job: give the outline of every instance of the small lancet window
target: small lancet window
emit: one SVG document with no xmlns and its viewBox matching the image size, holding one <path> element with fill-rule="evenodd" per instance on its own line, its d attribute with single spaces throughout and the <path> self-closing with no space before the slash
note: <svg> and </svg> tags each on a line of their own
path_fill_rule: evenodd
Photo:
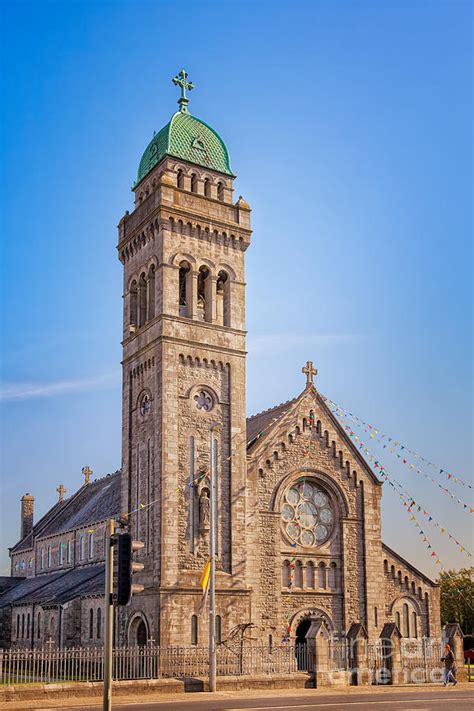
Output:
<svg viewBox="0 0 474 711">
<path fill-rule="evenodd" d="M 206 197 L 210 197 L 211 192 L 210 187 L 210 182 L 209 178 L 206 178 L 204 181 L 204 194 Z"/>
<path fill-rule="evenodd" d="M 148 274 L 148 319 L 152 319 L 155 315 L 155 265 L 151 265 Z"/>
<path fill-rule="evenodd" d="M 136 280 L 133 280 L 130 287 L 129 297 L 130 303 L 129 305 L 130 311 L 129 317 L 130 333 L 134 332 L 138 324 L 138 288 Z"/>
<path fill-rule="evenodd" d="M 216 290 L 216 320 L 219 325 L 230 326 L 230 281 L 228 275 L 225 271 L 221 270 L 218 275 Z"/>
<path fill-rule="evenodd" d="M 212 282 L 211 282 L 209 269 L 205 266 L 201 266 L 198 275 L 198 289 L 197 308 L 199 320 L 211 322 L 212 318 L 211 313 L 212 306 L 212 302 L 210 290 Z"/>
<path fill-rule="evenodd" d="M 191 620 L 191 644 L 196 645 L 198 644 L 198 618 L 196 615 L 192 615 Z"/>
<path fill-rule="evenodd" d="M 198 183 L 196 174 L 193 173 L 191 176 L 191 192 L 196 193 L 197 193 Z"/>
<path fill-rule="evenodd" d="M 191 268 L 188 262 L 184 261 L 180 263 L 179 274 L 179 315 L 185 317 L 191 317 L 191 301 L 192 279 L 192 273 Z"/>
<path fill-rule="evenodd" d="M 217 194 L 218 198 L 220 201 L 224 201 L 224 186 L 222 182 L 218 182 L 217 185 Z"/>
<path fill-rule="evenodd" d="M 183 171 L 182 169 L 178 169 L 177 174 L 177 187 L 181 189 L 184 187 L 184 176 Z"/>
<path fill-rule="evenodd" d="M 145 274 L 142 273 L 139 280 L 138 287 L 138 306 L 139 310 L 138 319 L 138 325 L 142 326 L 146 323 L 147 317 L 147 286 L 145 278 Z"/>
</svg>

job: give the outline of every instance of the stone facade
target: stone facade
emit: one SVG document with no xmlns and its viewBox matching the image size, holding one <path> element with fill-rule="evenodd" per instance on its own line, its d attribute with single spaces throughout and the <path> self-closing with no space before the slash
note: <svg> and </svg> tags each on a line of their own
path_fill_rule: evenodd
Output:
<svg viewBox="0 0 474 711">
<path fill-rule="evenodd" d="M 163 645 L 206 643 L 208 614 L 197 617 L 201 597 L 200 576 L 209 554 L 209 470 L 212 426 L 220 425 L 212 440 L 217 456 L 217 607 L 223 640 L 241 623 L 252 623 L 252 638 L 265 642 L 287 638 L 302 641 L 311 623 L 319 623 L 338 636 L 363 627 L 370 642 L 379 636 L 386 623 L 395 622 L 407 636 L 440 635 L 438 586 L 382 544 L 380 512 L 382 486 L 326 405 L 308 375 L 307 386 L 297 398 L 246 420 L 245 254 L 251 240 L 250 207 L 243 198 L 233 199 L 234 176 L 166 154 L 135 187 L 135 210 L 124 215 L 118 226 L 118 255 L 123 267 L 123 356 L 122 467 L 119 473 L 85 484 L 68 500 L 59 486 L 59 502 L 33 527 L 31 495 L 22 498 L 22 540 L 11 550 L 12 572 L 22 581 L 0 593 L 0 622 L 4 645 L 37 646 L 50 639 L 63 646 L 97 644 L 101 642 L 103 614 L 103 568 L 106 519 L 126 513 L 129 531 L 146 545 L 136 557 L 145 564 L 138 581 L 144 585 L 144 593 L 134 596 L 129 606 L 116 610 L 115 641 L 131 645 L 151 639 Z M 193 148 L 201 150 L 200 139 L 194 139 Z"/>
</svg>

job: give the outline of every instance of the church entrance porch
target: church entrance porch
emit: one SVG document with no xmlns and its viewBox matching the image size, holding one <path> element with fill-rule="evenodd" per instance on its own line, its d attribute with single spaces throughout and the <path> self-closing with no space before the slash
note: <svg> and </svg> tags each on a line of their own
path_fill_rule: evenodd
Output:
<svg viewBox="0 0 474 711">
<path fill-rule="evenodd" d="M 311 625 L 311 620 L 309 617 L 302 620 L 298 625 L 296 629 L 295 648 L 295 655 L 297 662 L 297 667 L 298 671 L 308 671 L 307 644 L 306 635 Z"/>
</svg>

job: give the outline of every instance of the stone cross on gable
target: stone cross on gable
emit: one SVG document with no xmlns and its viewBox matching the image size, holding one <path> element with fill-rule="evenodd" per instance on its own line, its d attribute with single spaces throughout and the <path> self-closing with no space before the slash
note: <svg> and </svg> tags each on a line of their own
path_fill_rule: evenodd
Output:
<svg viewBox="0 0 474 711">
<path fill-rule="evenodd" d="M 82 471 L 83 476 L 84 474 L 85 480 L 84 484 L 87 485 L 90 483 L 90 478 L 93 473 L 93 472 L 88 465 L 84 467 L 83 466 Z"/>
<path fill-rule="evenodd" d="M 57 487 L 56 491 L 58 492 L 59 496 L 59 502 L 64 501 L 64 495 L 66 491 L 66 489 L 63 484 L 61 484 Z"/>
<path fill-rule="evenodd" d="M 186 71 L 183 68 L 172 80 L 174 84 L 179 86 L 181 89 L 181 96 L 178 102 L 180 106 L 180 109 L 183 113 L 188 111 L 187 107 L 189 100 L 186 95 L 186 90 L 190 91 L 195 88 L 193 83 L 187 81 L 188 75 Z"/>
<path fill-rule="evenodd" d="M 309 386 L 314 384 L 313 379 L 313 377 L 317 375 L 318 371 L 313 367 L 313 363 L 311 361 L 307 361 L 306 365 L 302 369 L 302 373 L 307 375 L 306 376 L 306 387 L 310 387 Z"/>
</svg>

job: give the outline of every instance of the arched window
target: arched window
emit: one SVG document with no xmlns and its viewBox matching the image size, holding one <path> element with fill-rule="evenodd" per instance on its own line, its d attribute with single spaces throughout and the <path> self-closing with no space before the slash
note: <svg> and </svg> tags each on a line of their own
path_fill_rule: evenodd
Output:
<svg viewBox="0 0 474 711">
<path fill-rule="evenodd" d="M 307 562 L 306 571 L 306 587 L 312 589 L 315 587 L 315 576 L 314 565 L 312 561 Z"/>
<path fill-rule="evenodd" d="M 85 556 L 85 545 L 84 534 L 80 534 L 79 542 L 80 556 L 79 556 L 81 561 L 84 560 Z"/>
<path fill-rule="evenodd" d="M 206 178 L 204 181 L 204 194 L 206 197 L 210 197 L 211 190 L 210 189 L 210 182 L 209 178 Z"/>
<path fill-rule="evenodd" d="M 285 560 L 282 565 L 282 582 L 281 580 L 282 587 L 289 587 L 290 583 L 290 564 L 288 560 Z"/>
<path fill-rule="evenodd" d="M 377 628 L 378 626 L 378 608 L 376 607 L 374 607 L 374 627 Z"/>
<path fill-rule="evenodd" d="M 422 588 L 420 587 L 418 587 L 418 597 L 421 601 L 422 599 Z"/>
<path fill-rule="evenodd" d="M 138 325 L 138 288 L 137 281 L 133 280 L 130 286 L 129 298 L 130 306 L 130 332 L 132 333 Z"/>
<path fill-rule="evenodd" d="M 155 265 L 151 265 L 148 272 L 148 293 L 147 297 L 148 305 L 148 320 L 154 318 L 155 314 Z"/>
<path fill-rule="evenodd" d="M 192 615 L 191 620 L 191 644 L 196 645 L 198 644 L 198 618 L 196 615 Z"/>
<path fill-rule="evenodd" d="M 398 583 L 401 588 L 402 585 L 402 574 L 400 570 L 399 570 L 397 574 L 398 579 Z"/>
<path fill-rule="evenodd" d="M 181 316 L 190 318 L 192 316 L 191 312 L 192 294 L 192 271 L 190 265 L 186 260 L 180 263 L 179 274 L 179 315 Z"/>
<path fill-rule="evenodd" d="M 294 583 L 295 587 L 302 588 L 303 586 L 303 571 L 302 562 L 298 560 L 295 565 L 294 572 Z"/>
<path fill-rule="evenodd" d="M 409 591 L 409 580 L 407 576 L 405 576 L 404 580 L 404 584 L 405 590 Z"/>
<path fill-rule="evenodd" d="M 225 271 L 221 270 L 218 275 L 216 290 L 217 301 L 216 306 L 216 320 L 218 324 L 226 326 L 231 326 L 230 307 L 230 280 L 227 273 Z"/>
<path fill-rule="evenodd" d="M 222 623 L 221 616 L 217 614 L 215 621 L 215 635 L 216 643 L 219 644 L 222 642 Z"/>
<path fill-rule="evenodd" d="M 390 569 L 391 573 L 391 576 L 394 580 L 395 578 L 395 567 L 393 564 Z"/>
<path fill-rule="evenodd" d="M 217 194 L 218 198 L 220 201 L 224 201 L 224 187 L 223 183 L 219 181 L 217 184 Z"/>
<path fill-rule="evenodd" d="M 400 632 L 401 633 L 402 633 L 401 624 L 401 618 L 400 613 L 398 610 L 395 615 L 395 618 L 396 624 Z"/>
<path fill-rule="evenodd" d="M 98 608 L 97 612 L 96 625 L 96 633 L 97 639 L 101 639 L 101 636 L 102 612 L 101 608 Z"/>
<path fill-rule="evenodd" d="M 337 567 L 335 562 L 332 562 L 329 567 L 328 571 L 328 575 L 329 581 L 328 579 L 329 588 L 333 589 L 333 590 L 337 588 Z"/>
<path fill-rule="evenodd" d="M 321 436 L 321 432 L 322 428 L 321 422 L 319 419 L 316 424 L 316 431 L 319 436 Z"/>
<path fill-rule="evenodd" d="M 70 563 L 71 563 L 72 559 L 72 544 L 71 540 L 68 540 L 67 545 L 67 562 Z"/>
<path fill-rule="evenodd" d="M 41 548 L 40 561 L 40 565 L 41 569 L 44 569 L 44 553 L 45 555 L 44 547 Z"/>
<path fill-rule="evenodd" d="M 47 554 L 47 564 L 48 568 L 51 567 L 52 563 L 52 558 L 51 545 L 48 545 Z"/>
<path fill-rule="evenodd" d="M 388 562 L 385 558 L 384 563 L 384 574 L 388 574 Z"/>
<path fill-rule="evenodd" d="M 94 536 L 93 532 L 89 532 L 88 537 L 88 543 L 89 559 L 92 559 L 94 556 Z"/>
<path fill-rule="evenodd" d="M 147 318 L 147 286 L 144 273 L 140 275 L 138 286 L 138 306 L 139 310 L 138 319 L 138 323 L 139 327 L 143 326 L 146 322 Z"/>
<path fill-rule="evenodd" d="M 403 612 L 403 632 L 402 634 L 406 637 L 410 637 L 410 627 L 409 608 L 407 603 L 404 603 L 402 608 Z"/>
<path fill-rule="evenodd" d="M 182 169 L 178 169 L 177 174 L 177 187 L 181 189 L 184 187 L 184 176 L 183 171 Z"/>
<path fill-rule="evenodd" d="M 25 615 L 23 612 L 22 616 L 21 629 L 21 637 L 23 640 L 25 633 Z"/>
<path fill-rule="evenodd" d="M 41 637 L 41 614 L 42 613 L 38 612 L 37 619 L 37 639 L 40 639 Z"/>
<path fill-rule="evenodd" d="M 20 614 L 17 614 L 16 627 L 16 638 L 18 639 L 20 636 Z"/>
<path fill-rule="evenodd" d="M 27 617 L 27 621 L 26 636 L 29 640 L 30 632 L 30 614 L 28 611 Z"/>
<path fill-rule="evenodd" d="M 212 319 L 212 300 L 211 293 L 212 283 L 209 270 L 206 266 L 201 266 L 199 270 L 198 277 L 197 311 L 199 320 L 210 322 Z"/>
<path fill-rule="evenodd" d="M 327 574 L 326 576 L 327 571 L 326 566 L 324 562 L 321 562 L 318 566 L 318 587 L 321 588 L 325 589 L 327 586 Z"/>
<path fill-rule="evenodd" d="M 90 608 L 89 615 L 89 639 L 93 639 L 94 623 L 94 612 L 93 608 Z"/>
<path fill-rule="evenodd" d="M 196 174 L 193 173 L 191 176 L 191 192 L 196 193 L 197 193 L 197 189 L 198 183 Z"/>
<path fill-rule="evenodd" d="M 268 650 L 271 655 L 273 651 L 273 638 L 272 634 L 269 634 L 268 637 Z"/>
<path fill-rule="evenodd" d="M 418 636 L 417 613 L 414 610 L 412 613 L 412 631 L 413 637 L 417 638 Z"/>
<path fill-rule="evenodd" d="M 62 565 L 64 564 L 64 551 L 65 545 L 63 541 L 62 540 L 59 544 L 59 564 Z"/>
<path fill-rule="evenodd" d="M 416 586 L 414 581 L 412 581 L 411 586 L 411 591 L 413 595 L 416 595 Z"/>
</svg>

